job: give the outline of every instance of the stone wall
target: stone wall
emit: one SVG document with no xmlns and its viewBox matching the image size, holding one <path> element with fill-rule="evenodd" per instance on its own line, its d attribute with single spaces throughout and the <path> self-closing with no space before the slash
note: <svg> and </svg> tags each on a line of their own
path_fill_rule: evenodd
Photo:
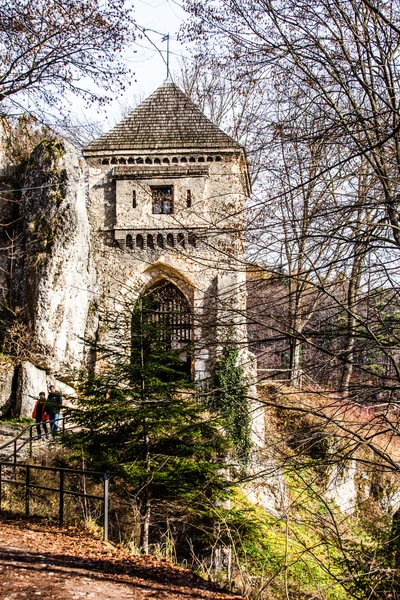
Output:
<svg viewBox="0 0 400 600">
<path fill-rule="evenodd" d="M 113 167 L 103 164 L 105 155 L 97 153 L 97 157 L 87 157 L 89 172 L 89 218 L 92 229 L 92 246 L 97 275 L 99 319 L 105 308 L 108 314 L 131 311 L 140 293 L 163 279 L 173 282 L 185 295 L 194 309 L 194 334 L 197 341 L 195 366 L 198 379 L 207 376 L 211 370 L 219 344 L 229 335 L 235 336 L 245 345 L 247 336 L 244 314 L 246 298 L 245 289 L 244 250 L 242 236 L 243 209 L 247 191 L 242 177 L 242 154 L 226 153 L 216 162 L 181 166 L 179 153 L 174 159 L 180 164 L 164 163 L 165 157 L 160 155 L 158 168 L 152 156 L 152 165 L 137 164 L 127 167 Z M 153 214 L 152 191 L 153 186 L 172 186 L 174 196 L 174 210 L 172 214 Z M 126 322 L 126 332 L 120 331 L 120 339 L 130 345 L 130 328 Z M 168 232 L 174 235 L 174 247 L 167 243 Z M 143 247 L 136 245 L 136 235 L 142 235 Z M 191 207 L 187 207 L 187 194 L 190 190 Z M 195 243 L 189 244 L 191 232 L 195 235 Z"/>
</svg>

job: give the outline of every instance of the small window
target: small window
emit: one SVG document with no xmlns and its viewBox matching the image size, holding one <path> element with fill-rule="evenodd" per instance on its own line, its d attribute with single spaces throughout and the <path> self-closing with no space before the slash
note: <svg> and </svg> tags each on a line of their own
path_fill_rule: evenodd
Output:
<svg viewBox="0 0 400 600">
<path fill-rule="evenodd" d="M 183 233 L 179 233 L 177 236 L 177 242 L 180 247 L 185 248 L 185 240 L 184 235 Z"/>
<path fill-rule="evenodd" d="M 212 158 L 214 157 L 208 156 L 207 158 L 207 162 L 213 162 L 214 159 Z"/>
<path fill-rule="evenodd" d="M 126 159 L 124 158 L 120 158 L 119 160 L 119 164 L 126 164 Z"/>
<path fill-rule="evenodd" d="M 161 164 L 161 160 L 159 158 L 155 158 L 154 160 L 154 164 Z"/>
<path fill-rule="evenodd" d="M 178 158 L 177 157 L 173 157 L 171 162 L 174 163 L 178 163 Z"/>
<path fill-rule="evenodd" d="M 173 214 L 173 186 L 164 186 L 162 187 L 151 187 L 152 194 L 153 208 L 153 214 Z"/>
<path fill-rule="evenodd" d="M 154 239 L 152 234 L 148 234 L 147 237 L 147 248 L 152 249 L 154 249 Z"/>
<path fill-rule="evenodd" d="M 205 161 L 204 157 L 199 157 L 198 160 L 199 163 L 204 163 Z"/>
<path fill-rule="evenodd" d="M 145 160 L 145 164 L 152 164 L 152 161 L 148 156 Z"/>
<path fill-rule="evenodd" d="M 144 245 L 144 240 L 142 235 L 140 234 L 139 233 L 136 237 L 136 247 L 140 249 L 143 249 Z"/>
<path fill-rule="evenodd" d="M 109 160 L 110 159 L 106 158 L 102 160 L 102 164 L 104 165 L 108 165 L 109 164 Z"/>
<path fill-rule="evenodd" d="M 128 159 L 128 164 L 130 164 L 130 165 L 135 163 L 135 161 L 132 157 Z"/>
<path fill-rule="evenodd" d="M 190 164 L 191 163 L 197 162 L 196 161 L 195 157 L 190 157 L 189 160 Z"/>
<path fill-rule="evenodd" d="M 136 160 L 136 164 L 143 164 L 144 162 L 144 161 L 142 157 L 138 157 Z"/>
<path fill-rule="evenodd" d="M 190 208 L 192 205 L 192 197 L 191 190 L 187 190 L 187 196 L 186 198 L 187 208 Z"/>
<path fill-rule="evenodd" d="M 167 245 L 171 247 L 174 247 L 174 239 L 173 234 L 169 233 L 167 235 Z"/>
<path fill-rule="evenodd" d="M 162 234 L 158 234 L 157 237 L 157 246 L 160 248 L 164 248 L 164 241 L 163 236 Z"/>
<path fill-rule="evenodd" d="M 137 191 L 133 190 L 132 195 L 132 207 L 135 208 L 136 208 L 137 204 L 136 196 L 136 192 Z"/>
<path fill-rule="evenodd" d="M 134 248 L 133 247 L 133 240 L 132 235 L 128 234 L 126 237 L 126 247 L 130 249 Z"/>
<path fill-rule="evenodd" d="M 181 163 L 187 163 L 187 158 L 186 157 L 182 157 L 181 159 Z"/>
<path fill-rule="evenodd" d="M 170 162 L 168 158 L 164 158 L 163 161 L 164 164 L 169 164 Z"/>
<path fill-rule="evenodd" d="M 112 158 L 111 160 L 111 164 L 114 165 L 118 163 L 118 160 L 116 158 Z"/>
<path fill-rule="evenodd" d="M 194 248 L 196 248 L 196 236 L 192 231 L 188 236 L 188 244 Z"/>
<path fill-rule="evenodd" d="M 222 160 L 221 156 L 216 156 L 215 159 L 216 162 L 221 162 Z"/>
</svg>

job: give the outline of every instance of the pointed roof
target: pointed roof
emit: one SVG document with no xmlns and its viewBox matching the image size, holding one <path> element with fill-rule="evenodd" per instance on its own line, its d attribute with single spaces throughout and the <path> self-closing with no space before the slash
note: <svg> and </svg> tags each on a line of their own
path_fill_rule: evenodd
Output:
<svg viewBox="0 0 400 600">
<path fill-rule="evenodd" d="M 150 96 L 122 121 L 107 133 L 90 143 L 84 150 L 84 154 L 101 151 L 170 150 L 207 150 L 240 149 L 241 147 L 236 141 L 213 124 L 188 97 L 173 82 L 166 82 Z"/>
</svg>

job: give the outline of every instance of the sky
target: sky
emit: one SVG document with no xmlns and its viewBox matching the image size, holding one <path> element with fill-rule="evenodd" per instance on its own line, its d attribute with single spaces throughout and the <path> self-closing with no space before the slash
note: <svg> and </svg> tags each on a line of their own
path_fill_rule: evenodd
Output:
<svg viewBox="0 0 400 600">
<path fill-rule="evenodd" d="M 149 30 L 147 33 L 154 44 L 158 47 L 166 61 L 166 53 L 167 43 L 162 41 L 162 35 L 170 33 L 170 63 L 173 69 L 178 67 L 180 57 L 185 51 L 177 39 L 179 28 L 186 15 L 178 3 L 173 0 L 135 0 L 135 14 L 138 24 Z M 146 40 L 138 40 L 137 45 L 137 53 L 132 60 L 132 67 L 135 71 L 139 93 L 147 95 L 162 83 L 166 76 L 166 66 L 159 52 Z"/>
<path fill-rule="evenodd" d="M 127 51 L 125 55 L 125 60 L 132 73 L 131 81 L 125 94 L 117 98 L 105 107 L 98 108 L 92 107 L 85 107 L 78 101 L 74 107 L 74 111 L 78 119 L 93 121 L 103 121 L 105 130 L 114 126 L 122 117 L 123 113 L 127 106 L 134 107 L 142 101 L 164 82 L 167 74 L 166 59 L 167 43 L 162 41 L 164 35 L 170 34 L 170 70 L 172 74 L 178 72 L 181 57 L 187 53 L 177 38 L 180 25 L 185 17 L 185 13 L 177 0 L 134 0 L 135 18 L 140 27 L 145 28 L 148 39 L 144 38 L 137 41 L 131 52 Z"/>
</svg>

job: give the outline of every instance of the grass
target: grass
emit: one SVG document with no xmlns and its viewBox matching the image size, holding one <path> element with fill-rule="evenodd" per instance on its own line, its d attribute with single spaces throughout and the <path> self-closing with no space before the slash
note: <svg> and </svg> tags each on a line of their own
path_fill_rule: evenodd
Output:
<svg viewBox="0 0 400 600">
<path fill-rule="evenodd" d="M 317 531 L 312 525 L 308 514 L 301 514 L 301 510 L 295 509 L 285 518 L 275 517 L 267 513 L 261 508 L 250 504 L 244 497 L 239 490 L 233 497 L 230 518 L 234 541 L 234 554 L 237 559 L 236 585 L 255 598 L 280 600 L 288 597 L 303 600 L 314 597 L 325 600 L 346 600 L 350 597 L 335 579 L 341 576 L 337 564 L 337 553 L 333 547 L 322 540 Z"/>
<path fill-rule="evenodd" d="M 1 419 L 0 422 L 0 426 L 1 424 L 12 425 L 23 425 L 27 426 L 32 424 L 36 422 L 33 418 L 20 416 L 21 417 L 13 417 L 9 419 Z"/>
</svg>

